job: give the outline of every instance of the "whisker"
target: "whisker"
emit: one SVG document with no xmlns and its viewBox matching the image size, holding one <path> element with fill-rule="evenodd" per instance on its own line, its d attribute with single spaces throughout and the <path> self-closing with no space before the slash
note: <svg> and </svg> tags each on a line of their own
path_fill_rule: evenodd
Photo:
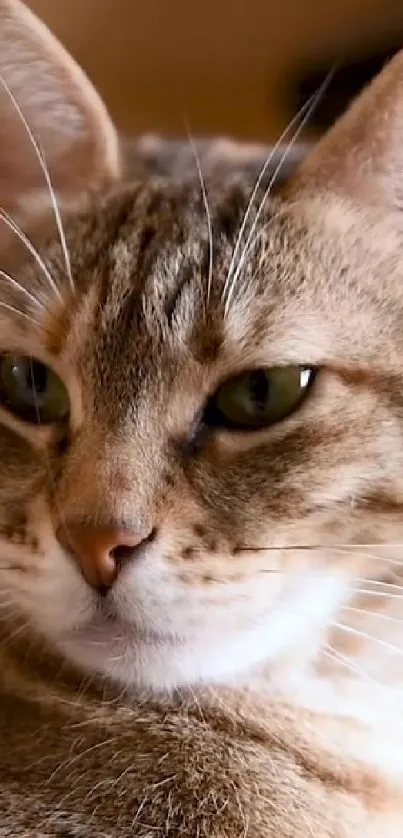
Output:
<svg viewBox="0 0 403 838">
<path fill-rule="evenodd" d="M 307 550 L 324 549 L 323 545 L 284 545 L 264 547 L 246 546 L 242 545 L 237 547 L 237 552 L 272 552 L 298 550 L 304 551 Z"/>
<path fill-rule="evenodd" d="M 296 544 L 261 546 L 242 545 L 237 549 L 245 551 L 276 551 L 280 550 L 284 551 L 291 550 L 322 550 L 326 549 L 343 550 L 361 550 L 378 548 L 403 548 L 403 544 L 399 543 L 388 542 L 384 543 L 356 543 L 346 544 L 342 543 L 306 544 Z M 386 561 L 398 565 L 403 564 L 403 561 L 398 560 L 376 555 L 370 556 L 381 561 Z M 363 552 L 363 556 L 369 555 Z"/>
<path fill-rule="evenodd" d="M 25 129 L 33 147 L 48 189 L 52 205 L 56 225 L 63 254 L 67 273 L 71 288 L 74 292 L 74 285 L 69 254 L 61 217 L 54 189 L 44 155 L 22 109 L 12 91 L 3 77 L 0 74 L 0 82 L 8 95 Z"/>
<path fill-rule="evenodd" d="M 373 554 L 363 553 L 364 558 L 366 556 L 369 558 L 377 560 L 382 561 L 395 566 L 400 567 L 403 565 L 403 560 L 391 559 L 393 558 L 380 556 Z"/>
<path fill-rule="evenodd" d="M 362 614 L 364 616 L 368 616 L 372 618 L 378 618 L 387 621 L 395 623 L 403 623 L 403 618 L 396 618 L 390 615 L 379 612 L 374 612 L 368 609 L 363 609 L 352 606 L 346 605 L 342 605 L 340 610 L 343 610 L 358 614 Z"/>
<path fill-rule="evenodd" d="M 233 251 L 224 286 L 223 293 L 223 299 L 226 296 L 227 288 L 231 278 L 239 248 L 241 244 L 243 235 L 248 221 L 253 204 L 263 179 L 277 151 L 278 151 L 287 135 L 304 115 L 309 108 L 316 94 L 312 94 L 289 122 L 272 148 L 261 169 L 255 183 L 245 210 Z"/>
<path fill-rule="evenodd" d="M 392 559 L 387 556 L 380 556 L 376 554 L 367 551 L 372 548 L 368 545 L 364 548 L 360 546 L 356 545 L 351 545 L 348 547 L 338 547 L 334 546 L 332 549 L 345 555 L 362 555 L 363 558 L 368 559 L 378 560 L 384 562 L 398 566 L 403 565 L 403 561 Z"/>
<path fill-rule="evenodd" d="M 393 653 L 403 654 L 403 649 L 385 640 L 371 635 L 359 629 L 356 629 L 339 622 L 334 622 L 330 624 L 334 628 L 362 639 L 379 644 L 382 647 Z"/>
<path fill-rule="evenodd" d="M 389 599 L 403 599 L 403 594 L 391 593 L 388 591 L 383 591 L 375 590 L 375 591 L 363 588 L 355 588 L 353 593 L 374 597 L 383 597 Z"/>
<path fill-rule="evenodd" d="M 370 675 L 350 660 L 345 656 L 336 650 L 330 645 L 325 643 L 320 650 L 320 652 L 331 658 L 338 663 L 344 666 L 354 673 L 359 675 L 365 679 L 370 681 L 374 683 L 378 683 Z"/>
<path fill-rule="evenodd" d="M 34 258 L 50 285 L 55 294 L 61 299 L 61 294 L 49 270 L 41 256 L 29 238 L 5 210 L 0 209 L 0 217 L 9 228 L 25 246 Z"/>
<path fill-rule="evenodd" d="M 384 582 L 380 580 L 375 580 L 358 577 L 355 577 L 350 580 L 352 582 L 363 583 L 369 585 L 379 586 L 396 591 L 403 591 L 403 585 L 400 585 L 393 583 Z"/>
<path fill-rule="evenodd" d="M 38 306 L 45 311 L 45 306 L 27 289 L 23 286 L 14 278 L 4 270 L 0 269 L 0 278 L 5 280 L 14 288 L 18 291 L 25 295 L 29 300 L 37 306 Z"/>
<path fill-rule="evenodd" d="M 311 98 L 305 112 L 290 141 L 287 145 L 265 190 L 248 235 L 236 269 L 231 278 L 231 285 L 227 294 L 227 280 L 224 289 L 224 296 L 226 293 L 225 310 L 227 313 L 231 299 L 231 292 L 234 288 L 248 254 L 251 241 L 267 199 L 275 183 L 283 165 L 288 155 L 295 144 L 299 136 L 309 121 L 316 107 L 319 103 L 329 84 L 334 72 L 332 68 L 316 92 Z"/>
<path fill-rule="evenodd" d="M 4 599 L 2 594 L 2 596 L 0 599 L 0 609 L 7 609 L 7 619 L 13 619 L 16 617 L 20 616 L 20 615 L 11 596 L 8 597 L 8 599 Z"/>
<path fill-rule="evenodd" d="M 365 550 L 354 545 L 352 549 L 351 545 L 349 548 L 343 547 L 332 547 L 331 549 L 341 554 L 350 556 L 354 555 L 357 556 L 361 556 L 365 559 L 369 559 L 373 560 L 380 561 L 397 566 L 403 565 L 403 561 L 395 560 L 390 558 L 386 556 L 380 556 L 371 552 L 368 552 L 368 546 Z"/>
<path fill-rule="evenodd" d="M 37 327 L 38 323 L 34 318 L 18 309 L 11 305 L 0 301 L 0 307 L 5 309 L 17 315 L 26 319 L 31 323 Z"/>
<path fill-rule="evenodd" d="M 389 566 L 387 569 L 388 577 L 397 581 L 395 582 L 400 584 L 401 586 L 402 578 L 401 574 L 402 572 L 400 568 L 397 572 L 394 568 L 390 569 Z M 395 564 L 397 563 L 392 563 Z"/>
<path fill-rule="evenodd" d="M 2 645 L 4 648 L 12 646 L 16 639 L 22 634 L 26 631 L 29 626 L 29 622 L 25 622 L 12 631 L 6 634 L 5 638 L 2 641 Z M 8 619 L 11 619 L 11 615 L 9 615 Z"/>
<path fill-rule="evenodd" d="M 272 225 L 275 220 L 273 216 L 269 221 L 260 227 L 258 232 L 251 242 L 248 248 L 248 253 L 253 251 L 257 243 Z M 255 272 L 258 273 L 259 269 Z"/>
<path fill-rule="evenodd" d="M 207 192 L 204 177 L 202 171 L 200 160 L 194 140 L 190 133 L 188 131 L 188 138 L 194 157 L 196 165 L 201 188 L 203 202 L 205 210 L 207 223 L 209 247 L 209 258 L 208 277 L 206 301 L 206 306 L 208 305 L 210 297 L 213 275 L 213 239 L 211 213 L 209 206 Z"/>
</svg>

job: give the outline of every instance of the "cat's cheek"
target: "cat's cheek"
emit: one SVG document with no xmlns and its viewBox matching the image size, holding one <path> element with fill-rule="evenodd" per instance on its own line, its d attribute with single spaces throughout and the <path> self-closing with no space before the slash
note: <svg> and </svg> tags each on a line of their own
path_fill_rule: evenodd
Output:
<svg viewBox="0 0 403 838">
<path fill-rule="evenodd" d="M 70 630 L 90 618 L 94 595 L 92 591 L 86 586 L 77 569 L 58 544 L 55 538 L 45 499 L 39 496 L 25 508 L 23 538 L 0 538 L 0 565 L 2 576 L 2 590 L 5 598 L 9 599 L 12 606 L 51 641 L 58 634 Z"/>
<path fill-rule="evenodd" d="M 18 613 L 51 643 L 56 642 L 58 637 L 78 629 L 90 620 L 94 611 L 94 594 L 84 582 L 80 575 L 56 544 L 49 550 L 45 551 L 19 547 L 0 540 L 0 568 L 2 576 L 2 590 L 0 594 L 0 605 L 3 601 L 13 610 Z"/>
<path fill-rule="evenodd" d="M 94 595 L 69 561 L 55 545 L 55 549 L 46 554 L 41 569 L 33 583 L 25 593 L 25 609 L 39 631 L 46 635 L 51 642 L 56 641 L 59 636 L 78 629 L 89 621 L 94 611 Z"/>
</svg>

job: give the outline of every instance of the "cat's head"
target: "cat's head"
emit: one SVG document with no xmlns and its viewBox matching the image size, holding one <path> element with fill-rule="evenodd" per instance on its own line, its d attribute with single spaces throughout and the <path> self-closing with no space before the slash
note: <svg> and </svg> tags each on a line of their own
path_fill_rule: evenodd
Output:
<svg viewBox="0 0 403 838">
<path fill-rule="evenodd" d="M 374 572 L 366 551 L 357 551 L 353 545 L 403 541 L 403 222 L 401 217 L 403 112 L 403 56 L 398 57 L 293 176 L 283 196 L 275 198 L 254 184 L 243 165 L 190 181 L 154 175 L 131 183 L 122 183 L 118 139 L 106 111 L 86 78 L 44 27 L 16 0 L 0 0 L 0 203 L 3 210 L 0 241 L 0 616 L 31 625 L 75 662 L 130 683 L 160 688 L 230 677 L 291 650 L 312 650 L 318 646 L 355 580 Z"/>
</svg>

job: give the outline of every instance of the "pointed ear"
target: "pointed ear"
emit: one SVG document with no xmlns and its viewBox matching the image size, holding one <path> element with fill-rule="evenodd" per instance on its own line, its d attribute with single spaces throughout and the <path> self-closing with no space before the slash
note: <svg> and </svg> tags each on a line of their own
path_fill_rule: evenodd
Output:
<svg viewBox="0 0 403 838">
<path fill-rule="evenodd" d="M 292 186 L 293 193 L 302 189 L 327 189 L 349 196 L 355 200 L 376 205 L 384 209 L 403 208 L 403 50 L 389 62 L 383 70 L 355 101 L 344 115 L 318 144 L 301 168 Z"/>
<path fill-rule="evenodd" d="M 0 206 L 10 212 L 18 214 L 28 207 L 38 194 L 43 198 L 47 189 L 46 179 L 38 154 L 39 148 L 48 169 L 53 187 L 58 194 L 70 199 L 85 190 L 99 187 L 117 177 L 119 166 L 118 138 L 101 99 L 83 72 L 43 23 L 18 0 L 0 0 Z"/>
</svg>

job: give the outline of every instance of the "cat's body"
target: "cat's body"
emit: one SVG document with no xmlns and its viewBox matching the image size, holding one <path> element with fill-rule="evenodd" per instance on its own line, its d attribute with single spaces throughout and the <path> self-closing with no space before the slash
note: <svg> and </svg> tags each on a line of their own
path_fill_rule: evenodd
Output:
<svg viewBox="0 0 403 838">
<path fill-rule="evenodd" d="M 30 681 L 26 667 L 17 678 L 7 676 L 1 695 L 0 736 L 1 748 L 0 834 L 9 838 L 32 836 L 43 838 L 150 838 L 154 836 L 226 838 L 249 835 L 253 838 L 315 836 L 378 838 L 382 834 L 399 838 L 403 816 L 401 790 L 403 768 L 400 743 L 392 736 L 376 735 L 347 716 L 342 719 L 332 712 L 312 712 L 298 708 L 298 695 L 265 697 L 234 690 L 201 691 L 178 700 L 124 700 L 104 690 L 83 692 L 79 679 L 63 690 L 60 667 L 49 681 Z"/>
<path fill-rule="evenodd" d="M 403 57 L 399 56 L 345 118 L 297 170 L 279 147 L 262 170 L 265 150 L 218 141 L 193 148 L 145 138 L 124 153 L 100 100 L 70 58 L 18 1 L 0 0 L 0 68 L 2 75 L 0 142 L 0 201 L 4 211 L 0 241 L 0 838 L 239 838 L 379 838 L 401 838 L 403 831 L 403 611 L 400 582 L 403 496 L 403 329 L 401 175 Z M 63 229 L 50 191 L 56 187 Z M 287 181 L 280 195 L 272 195 L 282 178 Z"/>
</svg>

